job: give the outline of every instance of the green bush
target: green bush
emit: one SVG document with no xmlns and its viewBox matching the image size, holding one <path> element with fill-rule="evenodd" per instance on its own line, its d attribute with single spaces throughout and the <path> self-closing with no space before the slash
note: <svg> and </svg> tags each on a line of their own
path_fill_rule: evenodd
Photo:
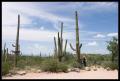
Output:
<svg viewBox="0 0 120 81">
<path fill-rule="evenodd" d="M 118 66 L 119 68 L 118 63 L 109 61 L 105 61 L 102 65 L 104 68 L 108 68 L 108 67 L 112 70 L 113 70 L 117 69 L 118 71 Z"/>
<path fill-rule="evenodd" d="M 63 63 L 58 63 L 58 68 L 60 72 L 67 72 L 68 66 Z"/>
<path fill-rule="evenodd" d="M 17 66 L 18 68 L 23 69 L 25 68 L 26 62 L 25 61 L 21 59 L 21 60 L 18 61 Z"/>
<path fill-rule="evenodd" d="M 74 62 L 72 63 L 72 67 L 77 68 L 84 69 L 84 65 L 82 63 Z"/>
<path fill-rule="evenodd" d="M 51 60 L 45 60 L 47 61 L 43 61 L 41 68 L 43 71 L 47 71 L 56 72 L 58 67 L 57 66 L 58 62 L 57 64 L 57 61 Z"/>
<path fill-rule="evenodd" d="M 4 62 L 3 64 L 2 62 L 2 75 L 8 74 L 10 69 L 10 66 L 8 62 Z"/>
<path fill-rule="evenodd" d="M 72 67 L 76 68 L 80 67 L 80 64 L 76 62 L 73 62 Z"/>
<path fill-rule="evenodd" d="M 51 60 L 44 61 L 42 64 L 41 68 L 43 71 L 56 72 L 66 72 L 68 68 L 65 64 L 61 63 L 56 60 L 51 59 Z"/>
</svg>

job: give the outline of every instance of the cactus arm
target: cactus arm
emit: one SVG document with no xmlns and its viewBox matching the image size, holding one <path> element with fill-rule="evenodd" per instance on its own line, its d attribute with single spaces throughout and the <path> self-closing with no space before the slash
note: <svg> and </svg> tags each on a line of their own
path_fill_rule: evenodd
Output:
<svg viewBox="0 0 120 81">
<path fill-rule="evenodd" d="M 6 49 L 6 42 L 4 45 L 4 56 L 6 52 L 6 51 L 5 47 Z"/>
<path fill-rule="evenodd" d="M 17 47 L 13 44 L 12 45 L 13 47 Z"/>
<path fill-rule="evenodd" d="M 15 51 L 13 50 L 10 51 L 13 53 L 15 53 Z"/>
<path fill-rule="evenodd" d="M 5 42 L 4 46 L 4 50 L 5 50 L 6 44 Z"/>
<path fill-rule="evenodd" d="M 79 49 L 81 49 L 82 45 L 81 43 L 79 46 Z"/>
<path fill-rule="evenodd" d="M 73 51 L 75 51 L 77 50 L 73 48 L 70 42 L 70 46 Z"/>
</svg>

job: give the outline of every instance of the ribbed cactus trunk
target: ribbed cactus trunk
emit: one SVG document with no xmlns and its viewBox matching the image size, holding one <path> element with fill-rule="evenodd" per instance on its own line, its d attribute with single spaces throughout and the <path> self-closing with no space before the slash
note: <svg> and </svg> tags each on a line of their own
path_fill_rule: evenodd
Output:
<svg viewBox="0 0 120 81">
<path fill-rule="evenodd" d="M 20 22 L 20 15 L 18 15 L 18 23 L 17 32 L 16 39 L 15 52 L 15 68 L 17 65 L 17 59 L 20 52 L 19 48 L 20 50 L 19 41 L 19 34 Z"/>
<path fill-rule="evenodd" d="M 63 23 L 61 21 L 61 36 L 57 38 L 60 38 L 58 39 L 59 43 L 59 49 L 60 51 L 59 56 L 59 60 L 61 63 L 63 55 L 62 50 L 62 37 L 63 27 Z"/>
<path fill-rule="evenodd" d="M 56 38 L 54 36 L 54 46 L 55 44 L 54 53 L 54 58 L 58 57 L 57 56 L 57 49 Z"/>
<path fill-rule="evenodd" d="M 60 36 L 58 31 L 58 40 L 57 42 L 58 42 L 56 45 L 56 38 L 54 36 L 54 43 L 55 47 L 54 51 L 55 51 L 54 57 L 57 57 L 59 62 L 63 61 L 62 60 L 62 56 L 63 57 L 66 51 L 67 43 L 67 39 L 66 41 L 64 51 L 63 50 L 63 40 L 62 36 L 63 32 L 63 21 L 61 24 L 61 31 Z"/>
<path fill-rule="evenodd" d="M 80 55 L 79 42 L 79 33 L 78 22 L 78 18 L 77 11 L 75 12 L 76 16 L 76 50 L 77 58 L 78 58 L 77 60 L 79 63 L 80 59 Z"/>
<path fill-rule="evenodd" d="M 73 48 L 71 44 L 70 45 L 70 46 L 73 51 L 76 51 L 77 58 L 77 62 L 80 63 L 80 50 L 82 46 L 83 45 L 79 43 L 79 33 L 78 20 L 78 15 L 76 10 L 75 14 L 76 24 L 76 49 Z M 79 44 L 80 44 L 80 45 L 79 46 Z"/>
</svg>

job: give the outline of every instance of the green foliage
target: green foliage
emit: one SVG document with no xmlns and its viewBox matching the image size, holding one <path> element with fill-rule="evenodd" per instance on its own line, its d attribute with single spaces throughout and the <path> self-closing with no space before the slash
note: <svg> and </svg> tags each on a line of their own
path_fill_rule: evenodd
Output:
<svg viewBox="0 0 120 81">
<path fill-rule="evenodd" d="M 58 62 L 57 64 L 57 61 L 49 60 L 45 61 L 44 62 L 43 60 L 41 69 L 44 71 L 49 71 L 54 72 L 55 71 L 56 72 L 58 67 L 57 66 Z"/>
<path fill-rule="evenodd" d="M 2 75 L 8 74 L 10 69 L 10 66 L 8 62 L 3 62 L 2 65 Z"/>
<path fill-rule="evenodd" d="M 111 60 L 114 61 L 115 61 L 115 58 L 118 57 L 118 39 L 115 37 L 113 37 L 112 40 L 106 42 L 108 43 L 107 48 L 111 53 L 112 57 Z"/>
<path fill-rule="evenodd" d="M 58 68 L 60 69 L 57 69 L 61 72 L 67 72 L 68 66 L 63 63 L 58 63 Z"/>
<path fill-rule="evenodd" d="M 40 68 L 44 71 L 53 72 L 66 72 L 68 68 L 64 63 L 61 63 L 55 59 L 49 59 L 51 60 L 44 61 L 42 64 L 42 68 Z"/>
<path fill-rule="evenodd" d="M 96 64 L 97 65 L 103 65 L 101 64 L 105 61 L 110 61 L 111 55 L 107 54 L 101 55 L 103 54 L 87 54 L 86 57 L 87 55 L 86 59 L 87 57 L 87 66 L 91 66 Z"/>
<path fill-rule="evenodd" d="M 80 64 L 77 62 L 73 62 L 72 67 L 76 68 L 80 68 Z"/>
<path fill-rule="evenodd" d="M 118 63 L 109 61 L 105 61 L 105 63 L 104 61 L 102 65 L 104 68 L 108 68 L 108 67 L 112 70 L 113 70 L 117 69 L 118 71 L 119 65 L 118 67 Z"/>
<path fill-rule="evenodd" d="M 50 58 L 46 57 L 32 56 L 20 56 L 19 58 L 17 67 L 20 69 L 24 69 L 27 65 L 28 66 L 32 68 L 36 67 L 44 71 L 53 72 L 67 72 L 68 67 L 71 68 L 71 67 L 78 68 L 82 68 L 80 69 L 84 68 L 82 64 L 81 66 L 76 60 L 74 56 L 77 56 L 72 54 L 73 53 L 66 52 L 66 53 L 63 58 L 63 61 L 61 62 L 59 62 L 57 58 L 49 57 Z M 87 59 L 87 66 L 91 66 L 95 64 L 97 65 L 101 65 L 106 68 L 109 67 L 112 69 L 118 69 L 118 58 L 114 58 L 116 59 L 114 63 L 110 63 L 111 61 L 111 55 L 107 54 L 106 55 L 96 54 L 87 54 L 85 55 Z M 9 55 L 8 60 L 10 61 L 8 61 L 11 68 L 12 69 L 13 69 L 14 63 L 13 59 L 10 59 L 14 57 Z M 3 68 L 8 66 L 6 65 L 3 66 L 5 67 L 2 66 L 2 69 L 6 69 L 5 68 Z"/>
</svg>

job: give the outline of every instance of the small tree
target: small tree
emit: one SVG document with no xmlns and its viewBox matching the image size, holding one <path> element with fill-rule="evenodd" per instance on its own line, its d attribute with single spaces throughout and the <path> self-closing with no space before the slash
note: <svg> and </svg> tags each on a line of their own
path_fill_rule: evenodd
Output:
<svg viewBox="0 0 120 81">
<path fill-rule="evenodd" d="M 112 62 L 113 62 L 116 60 L 114 59 L 118 57 L 118 39 L 115 37 L 113 37 L 112 40 L 106 42 L 108 43 L 107 48 L 110 52 L 112 56 L 112 60 L 111 58 Z"/>
</svg>

